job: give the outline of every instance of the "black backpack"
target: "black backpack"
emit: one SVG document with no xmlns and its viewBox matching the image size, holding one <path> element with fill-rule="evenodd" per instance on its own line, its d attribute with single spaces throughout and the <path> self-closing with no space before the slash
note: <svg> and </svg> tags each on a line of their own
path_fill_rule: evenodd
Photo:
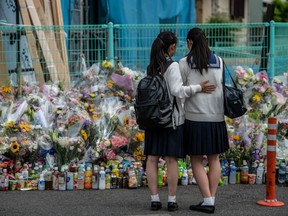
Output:
<svg viewBox="0 0 288 216">
<path fill-rule="evenodd" d="M 136 121 L 139 126 L 139 128 L 144 130 L 149 129 L 161 128 L 165 127 L 171 123 L 172 121 L 173 107 L 176 100 L 175 97 L 172 103 L 171 103 L 167 86 L 166 81 L 163 76 L 159 74 L 160 75 L 152 76 L 148 75 L 141 79 L 137 87 L 136 99 L 134 105 L 136 117 Z M 165 70 L 170 66 L 170 64 L 174 62 L 172 59 L 166 61 Z"/>
</svg>

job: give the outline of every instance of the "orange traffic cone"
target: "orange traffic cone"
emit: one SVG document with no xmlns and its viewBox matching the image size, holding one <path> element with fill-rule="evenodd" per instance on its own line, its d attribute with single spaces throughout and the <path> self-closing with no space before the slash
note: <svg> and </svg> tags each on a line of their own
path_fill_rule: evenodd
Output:
<svg viewBox="0 0 288 216">
<path fill-rule="evenodd" d="M 270 207 L 277 206 L 283 206 L 284 204 L 283 202 L 277 201 L 276 196 L 275 182 L 276 164 L 276 144 L 277 124 L 277 119 L 271 116 L 268 120 L 268 129 L 267 150 L 267 163 L 266 184 L 266 198 L 263 200 L 258 201 L 257 204 L 265 206 L 272 206 Z"/>
</svg>

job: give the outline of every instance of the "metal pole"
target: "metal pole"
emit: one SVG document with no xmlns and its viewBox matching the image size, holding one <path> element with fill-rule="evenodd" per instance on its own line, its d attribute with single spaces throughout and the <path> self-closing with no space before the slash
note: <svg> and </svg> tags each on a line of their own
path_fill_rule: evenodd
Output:
<svg viewBox="0 0 288 216">
<path fill-rule="evenodd" d="M 108 24 L 108 60 L 111 61 L 113 66 L 114 66 L 114 35 L 113 24 L 114 23 L 110 22 Z"/>
<path fill-rule="evenodd" d="M 269 79 L 272 80 L 275 74 L 275 23 L 276 22 L 272 21 L 270 23 L 270 74 Z"/>
</svg>

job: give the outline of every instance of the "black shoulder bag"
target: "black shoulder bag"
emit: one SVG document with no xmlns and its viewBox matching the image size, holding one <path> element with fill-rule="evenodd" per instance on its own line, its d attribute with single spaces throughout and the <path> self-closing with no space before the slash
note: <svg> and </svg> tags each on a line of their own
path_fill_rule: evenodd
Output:
<svg viewBox="0 0 288 216">
<path fill-rule="evenodd" d="M 246 105 L 244 99 L 244 94 L 242 90 L 238 88 L 227 67 L 223 59 L 223 82 L 224 102 L 224 115 L 232 119 L 239 117 L 245 114 L 247 110 Z M 229 86 L 225 85 L 225 68 L 226 68 L 231 79 L 233 83 L 233 86 Z"/>
</svg>

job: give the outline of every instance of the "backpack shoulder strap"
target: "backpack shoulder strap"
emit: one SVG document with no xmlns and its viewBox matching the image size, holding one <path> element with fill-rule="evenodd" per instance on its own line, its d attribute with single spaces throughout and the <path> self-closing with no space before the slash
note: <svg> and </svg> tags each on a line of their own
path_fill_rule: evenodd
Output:
<svg viewBox="0 0 288 216">
<path fill-rule="evenodd" d="M 175 62 L 171 57 L 167 57 L 167 59 L 164 69 L 164 71 L 166 71 L 170 65 L 174 62 Z"/>
</svg>

